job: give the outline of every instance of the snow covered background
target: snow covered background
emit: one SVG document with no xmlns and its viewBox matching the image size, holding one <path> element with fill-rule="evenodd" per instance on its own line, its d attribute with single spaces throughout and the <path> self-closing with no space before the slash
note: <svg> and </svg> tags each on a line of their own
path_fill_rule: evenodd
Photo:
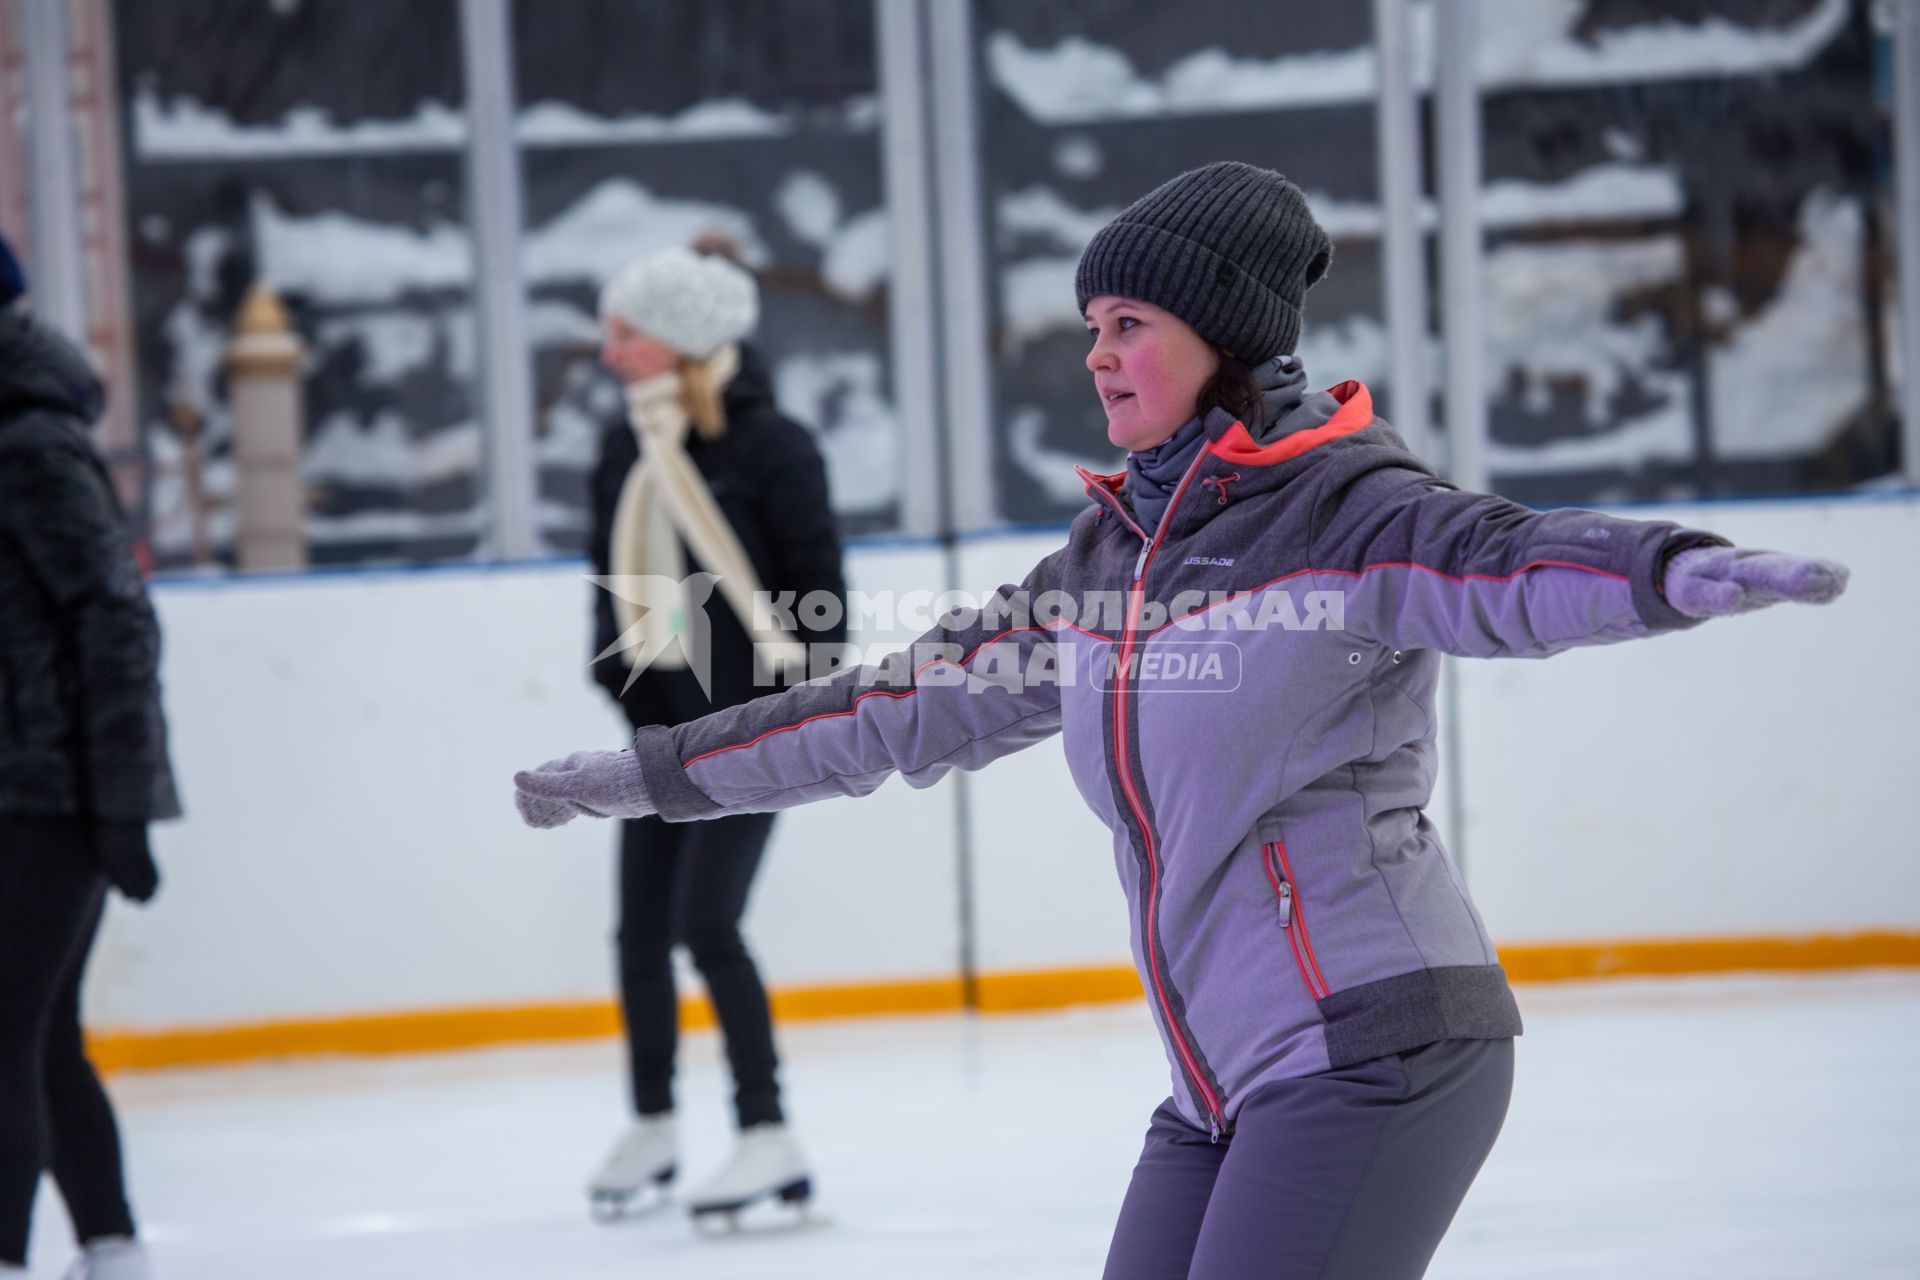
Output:
<svg viewBox="0 0 1920 1280">
<path fill-rule="evenodd" d="M 193 526 L 173 406 L 190 403 L 205 418 L 206 489 L 218 502 L 233 490 L 220 367 L 228 317 L 251 279 L 269 280 L 286 298 L 311 349 L 305 474 L 312 497 L 308 527 L 315 563 L 460 558 L 488 554 L 473 243 L 463 205 L 465 126 L 456 7 L 448 0 L 405 6 L 336 7 L 284 2 L 222 5 L 146 0 L 118 5 L 146 428 L 153 456 L 152 535 L 163 565 L 188 556 Z M 764 287 L 761 338 L 783 407 L 819 432 L 843 526 L 854 533 L 895 527 L 901 478 L 885 341 L 891 244 L 882 201 L 873 35 L 869 7 L 808 1 L 780 6 L 518 5 L 514 31 L 526 222 L 523 253 L 535 363 L 540 534 L 552 554 L 578 551 L 585 526 L 584 483 L 603 425 L 620 412 L 616 388 L 596 365 L 598 283 L 628 259 L 718 229 L 740 240 Z M 216 505 L 207 518 L 216 549 L 231 540 L 231 513 Z"/>
<path fill-rule="evenodd" d="M 1481 0 L 1479 70 L 1483 83 L 1490 462 L 1500 491 L 1528 502 L 1581 502 L 1851 486 L 1893 468 L 1893 413 L 1884 365 L 1892 264 L 1882 121 L 1871 64 L 1876 33 L 1865 0 L 1703 0 L 1678 6 L 1639 0 Z M 1329 0 L 1288 4 L 1285 21 L 1261 21 L 1238 0 L 1197 0 L 1175 9 L 1143 0 L 1048 6 L 988 0 L 978 6 L 984 76 L 1003 513 L 1018 519 L 1067 516 L 1084 498 L 1063 464 L 1117 465 L 1078 364 L 1085 344 L 1071 289 L 1073 266 L 1089 235 L 1132 198 L 1183 168 L 1226 157 L 1268 165 L 1298 180 L 1337 244 L 1333 272 L 1310 296 L 1302 355 L 1315 381 L 1366 380 L 1389 418 L 1394 413 L 1382 314 L 1370 10 Z M 1415 4 L 1415 60 L 1422 83 L 1432 78 L 1433 6 Z"/>
<path fill-rule="evenodd" d="M 1526 502 L 1583 502 L 1850 487 L 1893 471 L 1891 219 L 1876 28 L 1868 0 L 1482 0 L 1490 459 L 1499 489 Z M 480 557 L 488 552 L 472 240 L 464 213 L 464 98 L 454 0 L 395 6 L 123 0 L 116 4 L 153 541 L 164 565 L 188 558 L 193 529 L 178 416 L 201 418 L 211 542 L 227 546 L 232 479 L 220 360 L 227 318 L 254 277 L 281 288 L 312 351 L 306 461 L 314 558 L 321 563 Z M 514 35 L 538 422 L 539 528 L 550 552 L 576 551 L 584 524 L 583 477 L 617 397 L 593 359 L 595 285 L 626 258 L 719 227 L 741 240 L 767 291 L 762 339 L 784 407 L 818 431 L 845 530 L 856 535 L 898 528 L 903 445 L 887 350 L 890 249 L 871 6 L 827 1 L 632 4 L 516 5 Z M 1007 524 L 1059 521 L 1084 501 L 1071 466 L 1116 464 L 1085 377 L 1071 271 L 1086 238 L 1129 200 L 1183 167 L 1231 155 L 1295 176 L 1338 243 L 1333 273 L 1310 297 L 1303 357 L 1319 382 L 1362 378 L 1393 416 L 1382 316 L 1369 9 L 1339 0 L 1291 0 L 1283 22 L 1243 0 L 974 1 L 982 135 L 997 514 Z M 1430 75 L 1431 3 L 1416 5 L 1415 64 Z"/>
</svg>

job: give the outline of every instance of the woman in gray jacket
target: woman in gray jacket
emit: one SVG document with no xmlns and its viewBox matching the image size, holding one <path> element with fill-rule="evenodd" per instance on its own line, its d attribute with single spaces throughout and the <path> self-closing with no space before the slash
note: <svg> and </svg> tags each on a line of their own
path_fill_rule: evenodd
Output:
<svg viewBox="0 0 1920 1280">
<path fill-rule="evenodd" d="M 1829 602 L 1845 588 L 1846 569 L 1830 562 L 1734 548 L 1713 534 L 1582 510 L 1537 511 L 1450 485 L 1405 447 L 1356 381 L 1313 392 L 1296 357 L 1305 291 L 1327 271 L 1332 247 L 1297 187 L 1269 170 L 1223 162 L 1181 175 L 1132 204 L 1088 244 L 1075 281 L 1093 345 L 1086 362 L 1126 470 L 1082 476 L 1091 499 L 1061 548 L 977 610 L 957 610 L 903 653 L 673 728 L 642 728 L 629 751 L 580 753 L 515 776 L 521 815 L 533 826 L 648 812 L 678 822 L 869 792 L 894 772 L 919 787 L 1059 733 L 1080 794 L 1107 826 L 1129 907 L 1133 953 L 1169 1059 L 1173 1092 L 1154 1114 L 1109 1250 L 1107 1280 L 1278 1276 L 1393 1280 L 1421 1275 L 1505 1119 L 1520 1019 L 1490 938 L 1426 810 L 1436 773 L 1434 705 L 1441 655 L 1545 657 L 1571 647 L 1651 636 L 1781 601 Z"/>
</svg>

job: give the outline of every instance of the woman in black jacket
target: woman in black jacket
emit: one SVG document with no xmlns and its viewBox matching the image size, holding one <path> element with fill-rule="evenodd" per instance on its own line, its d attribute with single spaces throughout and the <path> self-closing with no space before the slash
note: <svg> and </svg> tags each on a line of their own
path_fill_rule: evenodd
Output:
<svg viewBox="0 0 1920 1280">
<path fill-rule="evenodd" d="M 632 262 L 602 293 L 603 361 L 625 384 L 630 414 L 606 428 L 591 483 L 591 554 L 605 589 L 594 592 L 594 675 L 635 726 L 679 723 L 782 687 L 845 643 L 844 583 L 824 464 L 808 430 L 779 413 L 763 363 L 742 341 L 757 320 L 757 287 L 751 276 L 721 254 L 677 250 Z M 672 1089 L 679 1012 L 670 952 L 685 944 L 708 988 L 726 1045 L 741 1137 L 732 1159 L 688 1201 L 694 1213 L 732 1209 L 770 1195 L 802 1200 L 810 1189 L 806 1165 L 783 1120 L 768 999 L 739 927 L 750 885 L 772 830 L 773 815 L 752 814 L 693 824 L 669 824 L 653 816 L 621 824 L 619 967 L 636 1122 L 618 1141 L 589 1186 L 597 1211 L 616 1213 L 645 1187 L 671 1181 L 679 1160 Z M 756 625 L 750 597 L 757 591 L 798 600 L 831 598 L 836 623 L 821 631 Z"/>
<path fill-rule="evenodd" d="M 24 283 L 4 242 L 0 242 L 0 1275 L 25 1265 L 33 1202 L 42 1171 L 52 1171 L 86 1255 L 75 1273 L 107 1280 L 145 1280 L 149 1273 L 127 1201 L 116 1118 L 83 1047 L 78 994 L 109 886 L 144 903 L 159 883 L 147 840 L 147 823 L 179 814 L 165 751 L 158 687 L 159 631 L 114 491 L 86 432 L 103 408 L 103 390 L 80 351 L 16 303 Z"/>
</svg>

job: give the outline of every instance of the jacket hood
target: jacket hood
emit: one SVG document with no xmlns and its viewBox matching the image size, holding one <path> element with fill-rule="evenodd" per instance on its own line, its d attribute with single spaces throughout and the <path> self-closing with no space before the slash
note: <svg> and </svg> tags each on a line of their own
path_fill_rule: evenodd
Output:
<svg viewBox="0 0 1920 1280">
<path fill-rule="evenodd" d="M 105 388 L 79 348 L 28 311 L 16 307 L 0 311 L 0 416 L 12 417 L 30 410 L 45 410 L 75 417 L 89 425 L 97 419 L 105 407 Z"/>
<path fill-rule="evenodd" d="M 1321 426 L 1338 412 L 1341 403 L 1328 392 L 1309 390 L 1303 362 L 1294 354 L 1280 354 L 1252 370 L 1262 393 L 1262 424 L 1256 442 L 1264 446 L 1292 433 Z M 1206 425 L 1209 438 L 1217 441 L 1233 424 L 1235 418 L 1224 410 L 1216 408 L 1209 413 Z"/>
</svg>

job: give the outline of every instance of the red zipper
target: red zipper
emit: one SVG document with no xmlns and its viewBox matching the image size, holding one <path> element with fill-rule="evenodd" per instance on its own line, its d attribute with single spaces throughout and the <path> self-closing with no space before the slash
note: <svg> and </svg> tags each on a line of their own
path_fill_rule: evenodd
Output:
<svg viewBox="0 0 1920 1280">
<path fill-rule="evenodd" d="M 1272 841 L 1263 846 L 1263 863 L 1280 904 L 1281 923 L 1294 953 L 1298 969 L 1315 1001 L 1326 998 L 1331 991 L 1314 957 L 1301 902 L 1294 888 L 1294 880 L 1283 841 Z"/>
<path fill-rule="evenodd" d="M 1135 567 L 1115 677 L 1114 704 L 1114 741 L 1116 765 L 1145 845 L 1149 873 L 1145 942 L 1156 993 L 1169 1031 L 1186 1070 L 1202 1096 L 1208 1111 L 1213 1140 L 1217 1142 L 1224 1126 L 1221 1104 L 1197 1065 L 1197 1059 L 1178 1025 L 1161 975 L 1155 941 L 1157 930 L 1158 865 L 1155 841 L 1131 773 L 1127 744 L 1125 695 L 1127 665 L 1133 646 L 1133 631 L 1143 599 L 1143 578 L 1164 527 L 1208 450 L 1202 449 L 1190 466 L 1164 512 L 1159 528 L 1148 538 Z"/>
</svg>

